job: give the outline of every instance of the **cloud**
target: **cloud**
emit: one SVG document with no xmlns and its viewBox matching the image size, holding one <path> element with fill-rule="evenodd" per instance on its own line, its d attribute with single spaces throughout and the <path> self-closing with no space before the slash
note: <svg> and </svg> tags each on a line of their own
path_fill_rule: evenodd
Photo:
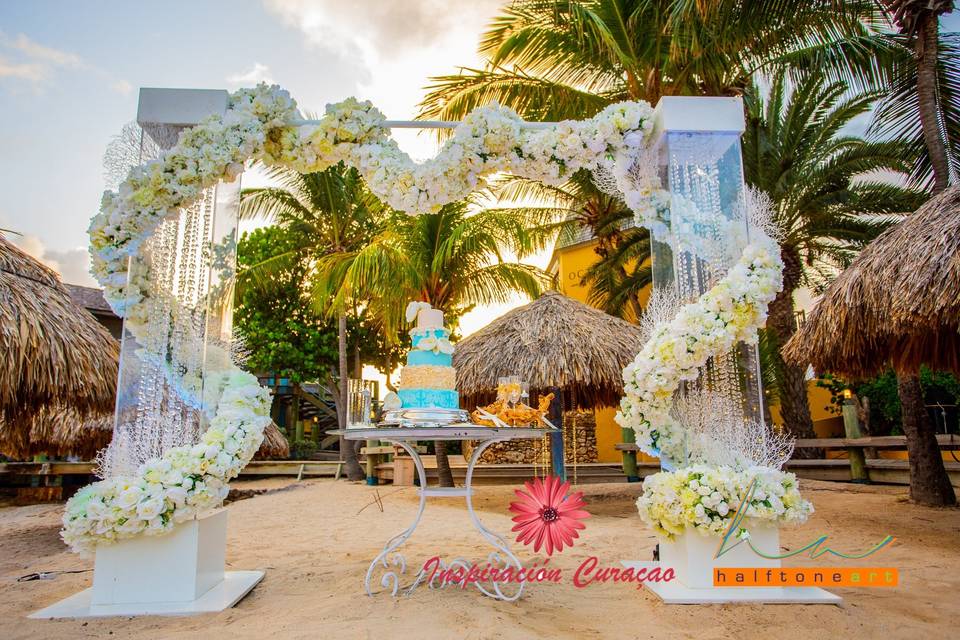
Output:
<svg viewBox="0 0 960 640">
<path fill-rule="evenodd" d="M 132 90 L 130 83 L 122 79 L 115 78 L 111 73 L 88 63 L 75 53 L 40 44 L 22 33 L 12 38 L 0 30 L 0 49 L 6 52 L 0 55 L 0 79 L 12 79 L 27 82 L 35 91 L 40 92 L 48 86 L 57 72 L 67 69 L 84 70 L 101 78 L 110 89 L 122 95 L 128 95 Z M 10 55 L 16 59 L 11 60 Z"/>
<path fill-rule="evenodd" d="M 90 263 L 89 254 L 85 248 L 80 248 L 62 251 L 48 249 L 38 237 L 32 235 L 18 236 L 10 235 L 12 241 L 24 251 L 60 274 L 62 281 L 66 283 L 97 287 L 99 286 L 89 273 Z"/>
<path fill-rule="evenodd" d="M 81 58 L 74 53 L 63 51 L 42 45 L 32 40 L 22 33 L 13 39 L 3 36 L 4 46 L 21 52 L 31 59 L 48 63 L 54 66 L 78 68 L 85 66 Z"/>
<path fill-rule="evenodd" d="M 254 62 L 252 67 L 247 71 L 235 73 L 228 76 L 225 80 L 230 84 L 236 86 L 252 86 L 264 82 L 268 84 L 274 83 L 269 67 L 258 62 Z"/>
<path fill-rule="evenodd" d="M 120 79 L 109 84 L 110 89 L 122 95 L 126 96 L 131 92 L 133 88 L 131 84 L 125 80 Z"/>
<path fill-rule="evenodd" d="M 73 53 L 56 49 L 39 44 L 22 33 L 15 37 L 10 37 L 0 31 L 0 46 L 7 51 L 7 55 L 17 56 L 17 60 L 12 60 L 6 56 L 0 56 L 0 78 L 10 78 L 26 81 L 38 90 L 48 83 L 57 70 L 65 68 L 81 68 L 85 66 L 80 57 Z"/>
<path fill-rule="evenodd" d="M 303 36 L 306 47 L 352 63 L 357 68 L 355 75 L 358 97 L 370 100 L 390 118 L 410 119 L 415 116 L 430 76 L 455 73 L 458 66 L 473 66 L 480 63 L 476 53 L 478 36 L 503 4 L 502 0 L 406 0 L 402 3 L 380 0 L 263 0 L 266 9 L 283 23 L 298 30 Z M 408 130 L 394 132 L 394 136 L 405 150 L 419 160 L 434 154 L 436 146 L 431 136 Z"/>
<path fill-rule="evenodd" d="M 355 0 L 349 3 L 338 0 L 266 0 L 267 9 L 277 14 L 286 22 L 301 29 L 316 44 L 343 41 L 361 42 L 385 53 L 396 53 L 428 45 L 433 41 L 441 40 L 459 25 L 474 22 L 477 16 L 486 16 L 500 4 L 500 0 L 479 1 L 475 0 L 408 0 L 404 2 L 384 2 L 380 0 Z"/>
<path fill-rule="evenodd" d="M 28 63 L 15 63 L 8 60 L 7 58 L 0 56 L 0 78 L 14 78 L 28 81 L 32 83 L 42 83 L 46 78 L 46 70 L 43 65 Z"/>
<path fill-rule="evenodd" d="M 339 0 L 265 0 L 266 8 L 281 17 L 285 22 L 302 30 L 313 43 L 319 45 L 347 41 L 352 41 L 386 54 L 394 54 L 424 47 L 462 31 L 463 25 L 482 26 L 501 4 L 501 0 L 408 0 L 404 2 L 385 2 L 381 0 L 356 0 L 350 3 Z"/>
</svg>

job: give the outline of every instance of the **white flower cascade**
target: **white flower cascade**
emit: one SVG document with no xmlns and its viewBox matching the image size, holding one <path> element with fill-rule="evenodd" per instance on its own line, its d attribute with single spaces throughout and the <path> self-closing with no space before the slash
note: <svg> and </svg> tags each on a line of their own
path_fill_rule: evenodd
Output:
<svg viewBox="0 0 960 640">
<path fill-rule="evenodd" d="M 684 433 L 671 415 L 674 394 L 683 382 L 696 380 L 710 357 L 727 352 L 740 342 L 756 344 L 759 330 L 766 322 L 768 306 L 782 287 L 782 265 L 777 244 L 759 231 L 753 241 L 747 245 L 739 260 L 715 286 L 701 295 L 696 302 L 683 306 L 672 320 L 655 325 L 649 339 L 631 364 L 624 369 L 625 395 L 615 419 L 621 426 L 635 430 L 637 444 L 644 453 L 677 461 L 685 459 Z"/>
<path fill-rule="evenodd" d="M 147 299 L 153 291 L 146 268 L 137 260 L 130 261 L 161 222 L 195 202 L 204 190 L 221 181 L 232 182 L 252 159 L 305 172 L 321 170 L 341 161 L 360 170 L 371 190 L 394 208 L 415 214 L 433 211 L 478 189 L 486 175 L 503 171 L 559 185 L 579 169 L 593 170 L 603 164 L 615 167 L 629 201 L 640 201 L 641 188 L 626 177 L 633 160 L 642 153 L 651 125 L 652 110 L 647 103 L 627 102 L 612 105 L 590 120 L 563 122 L 549 128 L 525 129 L 517 113 L 494 104 L 472 111 L 432 161 L 417 165 L 388 136 L 383 114 L 368 103 L 350 99 L 329 107 L 318 126 L 298 126 L 301 117 L 287 91 L 263 84 L 231 94 L 226 114 L 211 116 L 180 134 L 177 144 L 159 157 L 133 169 L 117 191 L 104 192 L 100 210 L 90 224 L 92 273 L 105 290 L 105 297 L 133 335 L 142 338 L 146 329 Z M 269 420 L 269 391 L 260 387 L 255 377 L 233 366 L 207 376 L 202 404 L 209 408 L 210 425 L 197 445 L 177 447 L 143 464 L 136 475 L 106 479 L 84 488 L 66 504 L 62 537 L 75 551 L 90 552 L 98 545 L 138 535 L 156 535 L 221 504 L 227 493 L 227 483 L 247 464 L 261 444 Z M 185 381 L 171 381 L 181 389 L 198 394 L 198 387 Z"/>
</svg>

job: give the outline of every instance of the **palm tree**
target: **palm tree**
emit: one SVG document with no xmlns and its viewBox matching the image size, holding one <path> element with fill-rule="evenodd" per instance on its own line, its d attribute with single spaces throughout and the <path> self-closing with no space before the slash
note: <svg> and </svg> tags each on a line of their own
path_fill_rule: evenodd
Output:
<svg viewBox="0 0 960 640">
<path fill-rule="evenodd" d="M 290 230 L 296 239 L 294 248 L 250 268 L 249 273 L 267 284 L 271 273 L 293 259 L 308 258 L 314 269 L 332 257 L 352 254 L 366 246 L 380 230 L 388 214 L 383 206 L 368 190 L 356 170 L 337 165 L 321 172 L 302 174 L 288 169 L 272 169 L 268 175 L 281 186 L 268 188 L 247 189 L 243 191 L 240 212 L 241 218 L 261 217 Z M 355 301 L 342 297 L 332 300 L 322 297 L 313 297 L 317 310 L 337 316 L 339 361 L 338 376 L 330 376 L 329 385 L 336 390 L 336 405 L 341 430 L 346 426 L 348 379 L 347 314 Z M 360 480 L 365 475 L 358 462 L 355 448 L 340 437 L 340 451 L 350 480 Z"/>
<path fill-rule="evenodd" d="M 806 74 L 791 90 L 784 72 L 775 75 L 766 99 L 755 86 L 744 95 L 748 121 L 742 142 L 745 181 L 768 195 L 773 203 L 775 219 L 783 235 L 779 240 L 784 267 L 784 288 L 770 306 L 767 336 L 775 347 L 784 344 L 796 330 L 793 295 L 803 285 L 817 290 L 898 215 L 914 210 L 923 199 L 922 193 L 863 176 L 885 171 L 906 173 L 911 169 L 906 145 L 894 142 L 870 142 L 844 133 L 851 121 L 867 112 L 876 96 L 869 94 L 849 97 L 845 83 L 826 81 L 821 73 Z M 799 438 L 815 438 L 807 397 L 804 367 L 784 364 L 777 348 L 773 350 L 778 395 L 784 423 Z"/>
<path fill-rule="evenodd" d="M 912 140 L 919 160 L 911 177 L 917 182 L 930 175 L 933 196 L 946 189 L 960 168 L 960 43 L 957 33 L 942 37 L 939 33 L 939 16 L 954 10 L 954 0 L 885 0 L 883 5 L 887 8 L 912 54 L 912 60 L 896 65 L 890 96 L 878 106 L 874 130 L 879 135 L 891 135 Z M 939 449 L 933 437 L 934 429 L 923 401 L 923 393 L 918 372 L 897 372 L 898 394 L 901 401 L 902 420 L 911 458 L 939 458 Z M 948 505 L 957 503 L 949 481 L 937 483 L 929 482 L 910 493 L 924 496 L 923 501 L 929 504 Z"/>
<path fill-rule="evenodd" d="M 838 2 L 832 0 L 786 3 L 775 0 L 719 0 L 707 3 L 670 0 L 595 0 L 580 2 L 540 0 L 519 0 L 506 6 L 481 37 L 480 52 L 486 63 L 484 69 L 462 69 L 460 74 L 436 78 L 421 106 L 421 117 L 459 120 L 475 108 L 495 99 L 530 121 L 587 118 L 613 102 L 638 98 L 654 103 L 663 95 L 739 95 L 750 83 L 753 74 L 788 56 L 826 57 L 840 50 L 847 55 L 833 58 L 835 64 L 848 60 L 859 69 L 858 42 L 869 39 L 884 22 L 882 13 L 872 1 Z M 589 227 L 597 241 L 598 260 L 583 280 L 592 287 L 593 303 L 621 317 L 627 308 L 637 318 L 640 293 L 649 282 L 649 239 L 644 229 L 631 229 L 629 211 L 595 189 L 585 189 L 582 180 L 572 186 L 572 197 L 560 195 L 561 206 L 571 210 L 571 220 Z"/>
<path fill-rule="evenodd" d="M 468 202 L 456 202 L 445 206 L 437 213 L 414 216 L 395 214 L 376 236 L 356 250 L 329 254 L 318 260 L 314 295 L 335 300 L 364 299 L 377 306 L 378 314 L 392 324 L 398 324 L 401 310 L 408 300 L 422 300 L 445 312 L 450 325 L 455 329 L 459 318 L 474 306 L 508 302 L 517 291 L 535 298 L 550 284 L 550 276 L 534 266 L 505 260 L 507 252 L 520 258 L 543 247 L 542 241 L 528 230 L 538 223 L 532 216 L 501 210 L 485 210 L 471 215 Z M 444 443 L 437 440 L 436 449 L 441 486 L 454 486 Z"/>
<path fill-rule="evenodd" d="M 436 78 L 421 107 L 423 117 L 459 119 L 474 108 L 495 99 L 533 121 L 588 117 L 614 101 L 639 98 L 654 103 L 663 95 L 738 95 L 748 86 L 754 73 L 790 56 L 829 58 L 835 65 L 848 67 L 860 63 L 863 57 L 860 45 L 886 24 L 882 13 L 872 0 L 809 0 L 805 2 L 718 0 L 711 2 L 681 2 L 677 0 L 591 0 L 579 2 L 560 0 L 518 0 L 506 6 L 481 37 L 479 50 L 485 61 L 484 69 L 462 69 L 460 74 Z"/>
<path fill-rule="evenodd" d="M 586 228 L 596 242 L 594 250 L 598 258 L 581 277 L 579 284 L 589 288 L 588 302 L 612 315 L 635 320 L 642 314 L 643 300 L 651 283 L 649 231 L 644 227 L 635 225 L 633 212 L 618 198 L 603 193 L 594 183 L 588 171 L 579 171 L 561 186 L 552 186 L 519 177 L 506 177 L 495 186 L 494 193 L 499 201 L 535 201 L 538 206 L 516 207 L 501 210 L 538 220 L 539 224 L 527 230 L 540 239 L 576 240 Z"/>
<path fill-rule="evenodd" d="M 883 4 L 900 30 L 900 40 L 912 56 L 908 62 L 901 57 L 892 74 L 893 85 L 888 99 L 879 105 L 875 129 L 879 135 L 893 135 L 901 139 L 912 139 L 918 151 L 924 149 L 927 154 L 917 154 L 923 159 L 918 165 L 913 177 L 919 178 L 927 172 L 931 172 L 934 195 L 945 189 L 960 166 L 960 155 L 956 152 L 960 141 L 960 41 L 955 34 L 944 36 L 939 35 L 939 16 L 954 10 L 954 0 L 883 0 Z"/>
</svg>

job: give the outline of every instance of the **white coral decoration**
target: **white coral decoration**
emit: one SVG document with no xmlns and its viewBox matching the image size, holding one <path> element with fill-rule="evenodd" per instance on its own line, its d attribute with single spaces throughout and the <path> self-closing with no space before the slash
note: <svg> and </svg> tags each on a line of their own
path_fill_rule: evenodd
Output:
<svg viewBox="0 0 960 640">
<path fill-rule="evenodd" d="M 689 458 L 693 462 L 718 466 L 726 466 L 739 470 L 760 467 L 779 469 L 790 459 L 794 448 L 794 438 L 786 431 L 746 417 L 741 403 L 725 395 L 709 391 L 690 391 L 675 400 L 672 414 L 678 425 L 688 434 Z"/>
<path fill-rule="evenodd" d="M 644 478 L 644 491 L 637 502 L 640 517 L 660 535 L 670 540 L 690 527 L 708 535 L 720 536 L 725 532 L 752 483 L 756 480 L 756 488 L 745 508 L 745 525 L 764 522 L 777 525 L 803 524 L 814 511 L 812 504 L 800 496 L 798 483 L 794 474 L 763 467 L 754 467 L 742 471 L 729 467 L 698 464 L 674 471 L 658 473 Z"/>
<path fill-rule="evenodd" d="M 231 94 L 226 114 L 212 116 L 181 133 L 177 144 L 153 160 L 133 169 L 115 191 L 106 191 L 89 227 L 92 273 L 104 289 L 104 296 L 135 337 L 143 333 L 152 286 L 145 268 L 127 273 L 131 260 L 161 222 L 192 203 L 218 181 L 234 181 L 249 160 L 293 168 L 302 172 L 318 171 L 342 161 L 360 171 L 371 190 L 392 207 L 413 214 L 436 211 L 445 204 L 463 198 L 481 186 L 486 175 L 504 171 L 557 185 L 581 169 L 592 170 L 603 162 L 622 180 L 635 164 L 652 126 L 652 108 L 644 102 L 614 103 L 587 121 L 567 121 L 545 129 L 524 128 L 518 114 L 495 103 L 470 112 L 433 160 L 418 165 L 388 137 L 383 114 L 371 104 L 351 98 L 329 107 L 317 126 L 296 126 L 301 117 L 291 96 L 279 87 L 263 84 Z M 197 446 L 170 450 L 160 459 L 147 462 L 137 476 L 108 479 L 81 490 L 67 505 L 62 536 L 76 550 L 90 550 L 97 544 L 135 535 L 167 531 L 173 524 L 219 504 L 226 492 L 226 481 L 240 471 L 258 446 L 268 421 L 269 396 L 252 378 L 234 367 L 219 379 L 219 398 L 204 398 L 204 406 L 217 406 L 209 428 Z M 183 380 L 177 385 L 182 393 L 197 393 L 195 381 Z"/>
</svg>

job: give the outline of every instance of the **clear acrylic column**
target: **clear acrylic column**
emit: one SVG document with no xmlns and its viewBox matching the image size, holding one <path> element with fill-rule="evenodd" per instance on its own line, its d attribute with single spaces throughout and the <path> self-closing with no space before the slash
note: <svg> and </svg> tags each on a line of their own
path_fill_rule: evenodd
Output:
<svg viewBox="0 0 960 640">
<path fill-rule="evenodd" d="M 750 236 L 744 212 L 745 197 L 740 140 L 744 124 L 741 100 L 733 98 L 696 98 L 672 97 L 662 99 L 657 108 L 655 132 L 661 182 L 670 191 L 669 212 L 665 217 L 666 228 L 654 234 L 652 245 L 652 271 L 654 287 L 675 291 L 681 304 L 692 302 L 718 282 L 738 259 Z M 711 358 L 698 380 L 681 388 L 681 394 L 709 391 L 734 401 L 730 406 L 739 407 L 745 420 L 763 420 L 764 411 L 758 352 L 755 346 L 740 344 L 732 352 Z M 685 461 L 666 461 L 681 464 Z"/>
<path fill-rule="evenodd" d="M 131 262 L 129 270 L 147 270 L 151 284 L 146 331 L 138 340 L 124 327 L 122 339 L 114 436 L 109 451 L 102 457 L 100 473 L 105 477 L 134 473 L 140 464 L 176 446 L 195 443 L 206 428 L 209 415 L 205 409 L 203 388 L 211 373 L 225 368 L 231 350 L 233 285 L 236 262 L 236 236 L 240 180 L 206 189 L 196 203 L 179 211 L 178 215 L 163 222 Z M 226 108 L 226 91 L 141 90 L 138 120 L 142 127 L 139 163 L 145 162 L 175 144 L 177 135 L 183 128 Z"/>
</svg>

